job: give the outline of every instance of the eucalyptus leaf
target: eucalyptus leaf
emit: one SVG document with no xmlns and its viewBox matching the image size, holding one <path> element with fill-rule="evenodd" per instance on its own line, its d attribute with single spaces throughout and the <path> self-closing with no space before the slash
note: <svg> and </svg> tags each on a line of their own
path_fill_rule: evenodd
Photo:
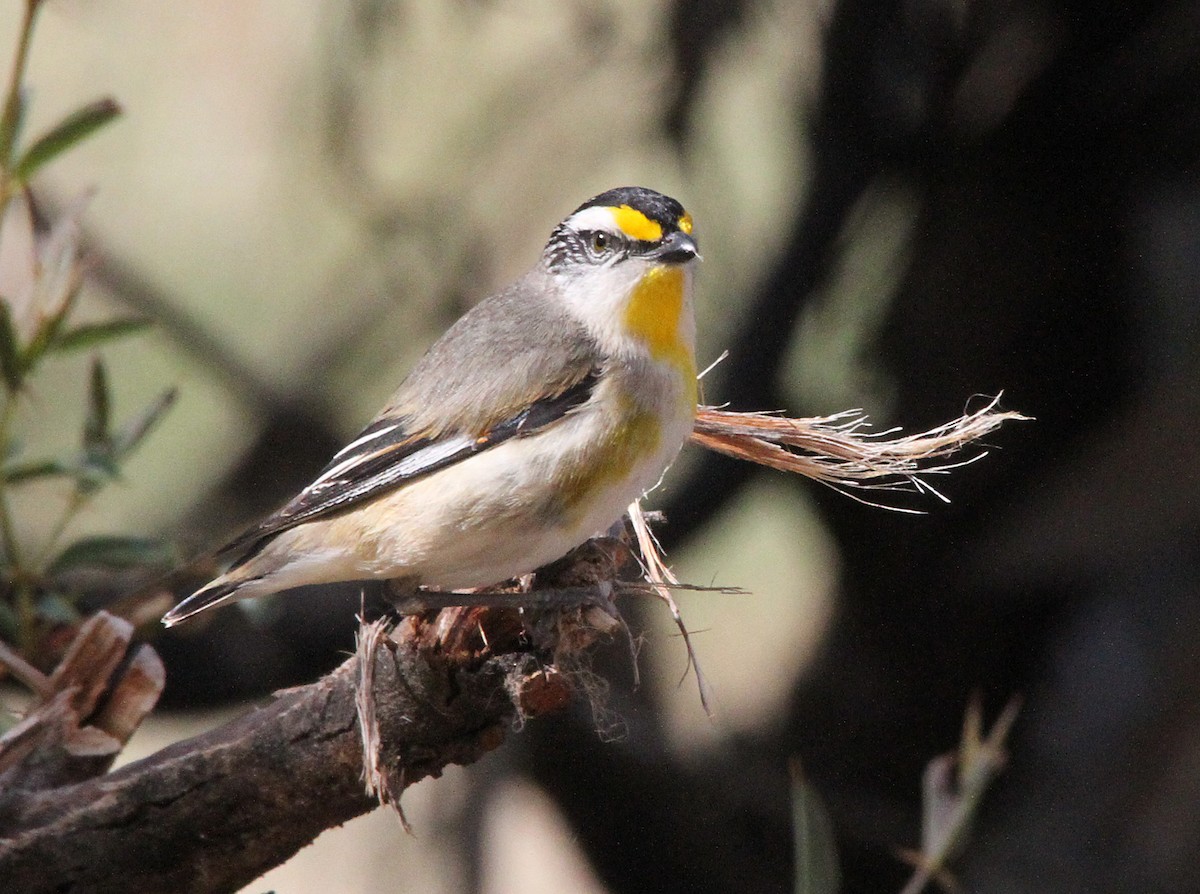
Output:
<svg viewBox="0 0 1200 894">
<path fill-rule="evenodd" d="M 28 105 L 28 94 L 26 88 L 20 88 L 12 97 L 10 102 L 5 105 L 4 113 L 0 120 L 0 156 L 0 161 L 6 169 L 11 169 L 12 151 L 20 135 L 23 126 Z"/>
<path fill-rule="evenodd" d="M 0 297 L 0 373 L 9 392 L 14 393 L 20 389 L 23 377 L 23 364 L 19 342 L 8 302 Z"/>
<path fill-rule="evenodd" d="M 120 479 L 120 471 L 113 458 L 107 453 L 99 449 L 93 452 L 85 453 L 78 464 L 72 471 L 78 490 L 83 494 L 93 494 L 107 484 Z"/>
<path fill-rule="evenodd" d="M 27 182 L 41 167 L 118 117 L 122 110 L 113 99 L 106 97 L 92 102 L 73 112 L 36 140 L 23 154 L 14 169 L 14 177 L 19 182 Z"/>
<path fill-rule="evenodd" d="M 158 423 L 175 402 L 178 395 L 177 389 L 171 387 L 159 395 L 139 414 L 126 422 L 112 437 L 112 446 L 114 458 L 119 462 L 124 461 Z"/>
<path fill-rule="evenodd" d="M 98 357 L 93 360 L 88 391 L 88 404 L 83 436 L 83 448 L 90 458 L 96 456 L 102 457 L 111 455 L 110 438 L 111 395 L 105 366 L 102 360 Z"/>
<path fill-rule="evenodd" d="M 86 349 L 142 331 L 151 324 L 148 320 L 130 318 L 83 324 L 56 335 L 47 348 L 53 351 L 68 351 Z"/>
<path fill-rule="evenodd" d="M 72 477 L 76 475 L 76 469 L 58 460 L 52 459 L 5 465 L 0 471 L 0 475 L 7 484 L 17 484 L 36 479 L 52 477 Z"/>
<path fill-rule="evenodd" d="M 58 339 L 58 334 L 80 290 L 79 285 L 75 283 L 58 311 L 42 319 L 21 356 L 21 370 L 23 375 L 30 373 L 48 350 Z"/>
<path fill-rule="evenodd" d="M 83 539 L 71 544 L 51 562 L 48 573 L 54 575 L 81 568 L 102 568 L 112 570 L 123 570 L 132 568 L 169 566 L 176 562 L 177 556 L 173 547 L 164 541 L 148 538 L 113 536 L 96 536 Z"/>
</svg>

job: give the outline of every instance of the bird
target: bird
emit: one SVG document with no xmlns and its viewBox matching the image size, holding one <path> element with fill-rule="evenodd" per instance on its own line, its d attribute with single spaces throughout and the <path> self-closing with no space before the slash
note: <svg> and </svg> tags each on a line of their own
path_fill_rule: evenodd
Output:
<svg viewBox="0 0 1200 894">
<path fill-rule="evenodd" d="M 526 274 L 465 312 L 419 360 L 380 413 L 294 498 L 218 551 L 229 562 L 227 570 L 168 611 L 162 622 L 169 627 L 226 603 L 308 585 L 377 579 L 405 586 L 455 591 L 488 587 L 521 576 L 553 561 L 619 521 L 630 503 L 658 484 L 692 430 L 697 409 L 693 277 L 700 254 L 691 216 L 676 199 L 645 187 L 619 187 L 587 200 L 554 228 L 537 263 Z"/>
</svg>

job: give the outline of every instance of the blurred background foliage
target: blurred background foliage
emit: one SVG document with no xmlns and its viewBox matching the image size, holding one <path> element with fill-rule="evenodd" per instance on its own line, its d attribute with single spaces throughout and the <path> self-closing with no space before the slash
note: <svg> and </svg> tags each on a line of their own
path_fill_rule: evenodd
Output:
<svg viewBox="0 0 1200 894">
<path fill-rule="evenodd" d="M 93 499 L 122 477 L 123 466 L 174 402 L 174 390 L 163 391 L 136 415 L 117 423 L 106 364 L 96 349 L 146 328 L 147 320 L 122 316 L 80 323 L 76 311 L 86 273 L 80 252 L 81 222 L 88 196 L 77 198 L 53 222 L 46 219 L 30 188 L 33 180 L 52 162 L 111 123 L 119 114 L 119 105 L 106 96 L 78 105 L 39 133 L 25 129 L 31 101 L 24 79 L 41 0 L 26 0 L 14 41 L 13 57 L 0 111 L 0 450 L 4 454 L 0 475 L 0 662 L 40 694 L 44 687 L 26 661 L 50 670 L 71 638 L 73 626 L 81 619 L 79 603 L 98 573 L 110 575 L 149 570 L 160 575 L 179 560 L 163 540 L 104 532 L 78 539 L 72 525 Z M 43 371 L 64 354 L 90 353 L 90 367 L 76 383 L 84 401 L 74 443 L 52 449 L 38 443 L 33 452 L 24 437 L 46 411 L 39 398 Z"/>
<path fill-rule="evenodd" d="M 178 408 L 126 467 L 128 482 L 91 502 L 78 529 L 174 538 L 188 553 L 216 543 L 300 485 L 380 404 L 419 354 L 465 307 L 531 265 L 552 225 L 585 198 L 615 184 L 640 183 L 678 196 L 695 216 L 705 260 L 700 287 L 701 364 L 732 353 L 703 383 L 708 401 L 813 414 L 864 405 L 879 422 L 913 429 L 958 415 L 970 395 L 1006 390 L 1005 404 L 1039 420 L 996 437 L 1003 449 L 945 484 L 954 504 L 918 518 L 893 515 L 715 458 L 685 454 L 651 504 L 668 512 L 666 535 L 681 578 L 748 588 L 752 596 L 685 595 L 682 606 L 718 697 L 718 720 L 704 718 L 663 612 L 630 606 L 647 637 L 641 660 L 647 684 L 632 692 L 619 648 L 599 660 L 627 735 L 600 743 L 587 713 L 534 724 L 483 766 L 417 787 L 406 806 L 420 837 L 412 841 L 382 812 L 330 834 L 253 890 L 793 891 L 791 756 L 829 806 L 847 892 L 900 890 L 909 871 L 894 854 L 919 842 L 921 771 L 954 744 L 972 692 L 993 716 L 1013 693 L 1026 697 L 1008 768 L 956 870 L 969 891 L 1194 891 L 1200 881 L 1200 750 L 1198 401 L 1200 317 L 1200 6 L 1180 0 L 1128 4 L 1038 0 L 699 0 L 548 2 L 529 0 L 362 0 L 333 3 L 52 0 L 30 59 L 31 131 L 39 132 L 97 92 L 118 96 L 127 114 L 43 174 L 37 195 L 58 210 L 88 185 L 100 187 L 84 221 L 92 265 L 79 313 L 152 317 L 156 329 L 105 351 L 118 406 L 147 406 L 167 383 L 179 386 Z M 209 623 L 158 637 L 175 708 L 226 703 L 313 678 L 349 646 L 358 588 L 217 613 Z M 77 439 L 87 356 L 48 366 L 24 424 L 35 447 Z M 183 732 L 176 726 L 144 731 L 143 749 Z M 10 4 L 0 45 L 12 46 L 19 4 Z"/>
</svg>

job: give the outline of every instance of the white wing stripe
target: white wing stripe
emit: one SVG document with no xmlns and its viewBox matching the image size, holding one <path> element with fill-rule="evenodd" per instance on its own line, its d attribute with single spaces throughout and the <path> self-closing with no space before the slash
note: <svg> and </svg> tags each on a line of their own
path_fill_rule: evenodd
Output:
<svg viewBox="0 0 1200 894">
<path fill-rule="evenodd" d="M 396 472 L 402 477 L 407 477 L 444 460 L 472 446 L 475 440 L 467 436 L 460 436 L 436 442 L 415 451 L 402 459 L 395 467 Z"/>
<path fill-rule="evenodd" d="M 345 446 L 334 455 L 335 460 L 342 455 L 355 450 L 362 445 L 374 439 L 390 433 L 399 427 L 399 422 L 386 427 L 362 436 Z"/>
<path fill-rule="evenodd" d="M 332 479 L 336 479 L 340 477 L 342 473 L 352 468 L 363 461 L 365 458 L 359 455 L 355 455 L 328 469 L 310 484 L 304 491 L 311 491 L 319 488 Z"/>
<path fill-rule="evenodd" d="M 466 435 L 436 442 L 412 452 L 400 460 L 390 469 L 389 478 L 406 478 L 442 461 L 472 446 L 474 440 Z M 306 493 L 318 490 L 327 484 L 343 477 L 345 473 L 352 471 L 356 466 L 376 459 L 381 454 L 373 453 L 365 455 L 354 455 L 328 469 L 306 488 Z"/>
</svg>

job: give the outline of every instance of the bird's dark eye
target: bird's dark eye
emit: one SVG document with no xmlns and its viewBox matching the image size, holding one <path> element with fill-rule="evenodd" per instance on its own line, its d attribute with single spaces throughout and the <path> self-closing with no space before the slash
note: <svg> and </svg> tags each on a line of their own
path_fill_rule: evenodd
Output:
<svg viewBox="0 0 1200 894">
<path fill-rule="evenodd" d="M 596 231 L 591 235 L 590 242 L 590 247 L 595 254 L 603 254 L 609 250 L 613 241 L 608 234 L 602 231 Z"/>
</svg>

